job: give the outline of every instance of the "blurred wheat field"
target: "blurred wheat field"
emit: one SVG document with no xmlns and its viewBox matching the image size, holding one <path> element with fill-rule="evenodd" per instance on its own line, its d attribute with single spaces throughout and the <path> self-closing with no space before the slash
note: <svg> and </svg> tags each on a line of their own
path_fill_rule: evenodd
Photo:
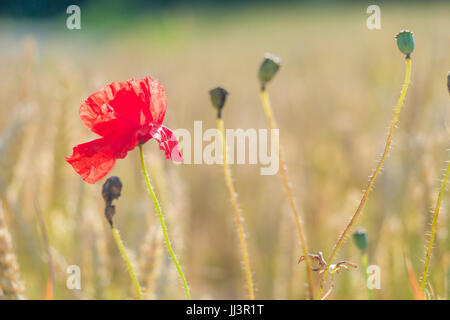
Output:
<svg viewBox="0 0 450 320">
<path fill-rule="evenodd" d="M 375 299 L 413 299 L 404 258 L 410 259 L 417 278 L 421 274 L 431 216 L 448 154 L 449 97 L 445 83 L 450 64 L 450 4 L 382 6 L 382 30 L 367 30 L 365 6 L 315 7 L 311 6 L 251 7 L 235 11 L 172 11 L 133 20 L 125 25 L 104 25 L 87 14 L 80 31 L 68 31 L 62 19 L 50 24 L 0 19 L 0 204 L 18 262 L 26 299 L 45 299 L 49 278 L 55 276 L 55 299 L 132 299 L 135 294 L 103 214 L 102 181 L 94 185 L 85 184 L 64 160 L 76 144 L 96 138 L 82 125 L 77 112 L 82 101 L 107 83 L 149 75 L 162 81 L 168 97 L 167 126 L 192 130 L 194 120 L 203 120 L 203 129 L 215 127 L 215 116 L 207 91 L 219 84 L 231 92 L 223 113 L 227 128 L 267 128 L 258 93 L 257 71 L 265 52 L 273 52 L 283 59 L 280 72 L 268 88 L 280 129 L 280 138 L 311 252 L 328 256 L 338 236 L 357 207 L 364 186 L 382 150 L 404 74 L 404 59 L 397 49 L 393 36 L 404 27 L 415 32 L 412 81 L 394 138 L 394 146 L 357 225 L 368 230 L 370 263 L 381 267 L 381 289 L 372 291 Z M 175 165 L 165 159 L 154 141 L 144 146 L 149 170 L 164 209 L 171 237 L 195 299 L 238 299 L 247 297 L 236 234 L 220 165 Z M 244 216 L 257 299 L 303 299 L 307 298 L 305 267 L 296 263 L 302 254 L 279 176 L 261 176 L 256 165 L 235 165 L 231 167 Z M 166 251 L 155 212 L 140 171 L 138 150 L 133 150 L 125 160 L 119 160 L 109 175 L 119 176 L 124 184 L 114 220 L 132 257 L 147 299 L 180 299 L 184 297 L 178 275 Z M 444 204 L 439 217 L 437 236 L 431 264 L 427 297 L 438 299 L 450 297 L 449 214 Z M 360 268 L 336 274 L 331 299 L 367 299 L 363 273 Z M 66 289 L 66 267 L 75 264 L 81 268 L 82 290 Z M 360 264 L 360 252 L 348 238 L 335 260 L 348 260 Z M 321 278 L 315 273 L 315 286 Z"/>
</svg>

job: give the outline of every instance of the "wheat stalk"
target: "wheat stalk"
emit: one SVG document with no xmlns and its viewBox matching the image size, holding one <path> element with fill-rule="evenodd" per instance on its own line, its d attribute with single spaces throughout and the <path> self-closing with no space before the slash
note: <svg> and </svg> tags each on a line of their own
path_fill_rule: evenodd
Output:
<svg viewBox="0 0 450 320">
<path fill-rule="evenodd" d="M 8 230 L 4 213 L 0 202 L 0 299 L 15 300 L 24 299 L 23 291 L 24 287 L 21 280 L 17 259 L 13 249 L 11 236 Z"/>
</svg>

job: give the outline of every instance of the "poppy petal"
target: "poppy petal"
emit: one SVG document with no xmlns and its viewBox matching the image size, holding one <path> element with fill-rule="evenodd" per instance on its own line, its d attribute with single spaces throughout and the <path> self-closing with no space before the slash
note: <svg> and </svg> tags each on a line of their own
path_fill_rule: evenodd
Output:
<svg viewBox="0 0 450 320">
<path fill-rule="evenodd" d="M 149 88 L 151 100 L 150 105 L 150 110 L 151 116 L 146 123 L 152 122 L 162 124 L 166 113 L 167 105 L 167 99 L 165 94 L 165 90 L 162 84 L 158 80 L 147 77 L 145 80 Z"/>
<path fill-rule="evenodd" d="M 66 160 L 82 178 L 85 181 L 92 184 L 104 177 L 113 167 L 116 161 L 114 157 L 114 152 L 110 145 L 109 139 L 104 138 L 100 138 L 87 143 L 81 144 L 74 147 L 72 155 L 65 158 Z"/>
<path fill-rule="evenodd" d="M 113 82 L 87 98 L 81 106 L 79 112 L 81 119 L 86 127 L 92 131 L 104 137 L 109 135 L 118 127 L 131 129 L 143 124 L 154 123 L 162 124 L 167 108 L 167 101 L 164 88 L 159 82 L 147 76 L 146 78 L 137 80 L 131 79 L 125 82 Z"/>
<path fill-rule="evenodd" d="M 102 138 L 78 145 L 73 148 L 73 155 L 66 157 L 66 160 L 85 181 L 93 184 L 102 178 L 111 170 L 115 163 L 116 159 L 121 159 L 126 157 L 127 153 L 135 148 L 139 143 L 134 132 L 122 129 L 115 132 L 107 137 Z"/>
<path fill-rule="evenodd" d="M 115 131 L 119 125 L 119 127 L 126 127 L 127 123 L 118 115 L 110 104 L 118 92 L 128 87 L 128 83 L 114 82 L 109 84 L 87 98 L 80 107 L 79 114 L 83 124 L 93 132 L 102 136 L 106 136 Z"/>
<path fill-rule="evenodd" d="M 95 183 L 106 175 L 114 166 L 116 159 L 125 158 L 128 152 L 133 149 L 139 144 L 154 138 L 158 141 L 160 149 L 165 151 L 166 158 L 180 162 L 184 161 L 178 146 L 178 142 L 172 131 L 162 125 L 166 113 L 167 103 L 164 87 L 157 80 L 148 77 L 139 80 L 131 79 L 125 82 L 113 82 L 87 98 L 80 107 L 79 113 L 82 121 L 90 130 L 103 137 L 93 141 L 75 146 L 72 155 L 65 159 L 86 182 Z"/>
<path fill-rule="evenodd" d="M 170 159 L 176 162 L 183 162 L 184 160 L 179 149 L 178 145 L 178 141 L 174 133 L 168 128 L 164 126 L 159 126 L 154 133 L 152 133 L 153 137 L 152 138 L 156 140 L 159 144 L 161 150 L 165 151 L 166 159 Z"/>
<path fill-rule="evenodd" d="M 158 80 L 147 77 L 139 80 L 132 79 L 128 80 L 129 90 L 134 91 L 134 97 L 131 93 L 128 98 L 134 101 L 127 101 L 132 104 L 136 107 L 133 112 L 132 118 L 141 125 L 152 123 L 162 124 L 164 119 L 167 107 L 167 99 L 163 85 Z M 117 112 L 124 104 L 122 103 L 117 103 L 117 107 L 113 106 Z M 115 100 L 114 104 L 116 104 Z"/>
</svg>

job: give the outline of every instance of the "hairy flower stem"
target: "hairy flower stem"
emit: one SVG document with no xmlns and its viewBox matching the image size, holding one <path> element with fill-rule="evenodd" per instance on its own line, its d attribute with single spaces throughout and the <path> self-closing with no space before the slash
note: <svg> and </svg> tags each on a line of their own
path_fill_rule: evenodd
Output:
<svg viewBox="0 0 450 320">
<path fill-rule="evenodd" d="M 113 226 L 111 226 L 111 228 L 113 235 L 115 241 L 118 247 L 123 259 L 125 262 L 127 269 L 132 280 L 134 286 L 136 290 L 139 300 L 143 300 L 143 297 L 141 289 L 135 272 L 131 262 L 126 252 L 126 250 L 120 237 L 118 230 Z"/>
<path fill-rule="evenodd" d="M 243 223 L 242 222 L 241 212 L 240 208 L 238 204 L 237 195 L 235 191 L 230 170 L 228 166 L 227 159 L 227 148 L 225 132 L 223 119 L 218 117 L 217 122 L 218 130 L 220 131 L 222 143 L 223 151 L 223 163 L 224 175 L 226 184 L 232 204 L 234 212 L 240 243 L 241 248 L 242 258 L 244 264 L 250 300 L 255 300 L 254 292 L 251 269 L 250 266 L 248 253 Z"/>
<path fill-rule="evenodd" d="M 283 186 L 289 202 L 290 206 L 292 210 L 293 216 L 298 234 L 305 259 L 306 265 L 309 296 L 310 301 L 314 298 L 313 291 L 313 283 L 312 278 L 311 263 L 307 246 L 306 238 L 303 229 L 302 224 L 300 220 L 298 211 L 295 203 L 293 193 L 289 181 L 287 171 L 282 154 L 282 152 L 280 149 L 279 156 L 279 164 L 280 172 L 282 179 Z M 278 129 L 271 107 L 268 95 L 264 87 L 262 87 L 260 93 L 262 104 L 269 126 L 273 130 Z"/>
<path fill-rule="evenodd" d="M 155 206 L 161 226 L 166 246 L 179 274 L 182 281 L 186 297 L 189 301 L 191 298 L 190 291 L 184 274 L 175 254 L 172 248 L 164 218 L 160 205 L 155 193 L 146 169 L 144 158 L 143 149 L 142 144 L 139 145 L 140 159 L 141 165 L 147 188 L 151 196 Z"/>
<path fill-rule="evenodd" d="M 365 253 L 363 253 L 361 258 L 364 271 L 365 283 L 365 285 L 367 289 L 368 300 L 372 300 L 372 293 L 371 289 L 367 286 L 368 276 L 368 272 L 367 270 L 369 265 L 368 260 L 368 255 L 365 251 Z"/>
<path fill-rule="evenodd" d="M 407 90 L 410 82 L 411 72 L 411 59 L 408 55 L 405 60 L 406 62 L 406 69 L 404 82 L 396 108 L 384 149 L 383 153 L 375 170 L 370 178 L 359 205 L 357 209 L 342 233 L 339 237 L 337 242 L 333 248 L 332 252 L 327 260 L 328 264 L 322 276 L 319 288 L 318 297 L 316 298 L 320 299 L 322 294 L 323 286 L 331 264 L 348 233 L 361 213 L 367 200 L 368 196 L 374 185 L 376 179 L 380 172 L 387 157 L 392 141 L 395 128 L 398 122 L 400 112 L 403 105 Z"/>
<path fill-rule="evenodd" d="M 441 204 L 442 202 L 443 195 L 446 189 L 447 182 L 450 174 L 450 163 L 449 161 L 446 172 L 441 185 L 437 201 L 436 206 L 434 210 L 432 224 L 431 229 L 431 233 L 428 246 L 425 260 L 424 269 L 422 276 L 421 285 L 421 291 L 423 295 L 427 278 L 429 265 L 431 257 L 431 252 L 433 247 L 436 231 L 437 221 Z"/>
</svg>

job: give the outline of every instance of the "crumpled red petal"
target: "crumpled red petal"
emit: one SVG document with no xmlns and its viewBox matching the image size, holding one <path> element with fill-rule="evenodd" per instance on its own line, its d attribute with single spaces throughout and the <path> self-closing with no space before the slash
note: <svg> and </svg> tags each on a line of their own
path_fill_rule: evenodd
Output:
<svg viewBox="0 0 450 320">
<path fill-rule="evenodd" d="M 87 183 L 94 183 L 106 176 L 115 164 L 116 159 L 125 158 L 128 152 L 136 147 L 139 143 L 144 143 L 153 138 L 158 141 L 160 149 L 164 150 L 166 158 L 179 162 L 183 161 L 178 145 L 178 141 L 172 131 L 166 127 L 162 126 L 167 107 L 167 102 L 163 86 L 157 80 L 148 77 L 139 80 L 131 79 L 125 82 L 113 82 L 87 98 L 81 106 L 79 112 L 83 123 L 93 132 L 99 134 L 102 138 L 86 143 L 75 146 L 71 156 L 66 157 L 66 160 Z"/>
<path fill-rule="evenodd" d="M 153 123 L 162 124 L 166 113 L 167 105 L 167 100 L 164 88 L 158 80 L 152 79 L 150 76 L 139 80 L 131 79 L 127 81 L 130 87 L 144 104 L 144 106 L 140 108 L 141 111 L 137 120 L 141 126 L 142 125 Z"/>
<path fill-rule="evenodd" d="M 118 127 L 131 129 L 135 127 L 153 122 L 154 123 L 162 124 L 167 108 L 167 102 L 164 88 L 159 82 L 147 76 L 146 78 L 137 80 L 131 79 L 125 82 L 113 82 L 87 98 L 81 106 L 79 112 L 81 119 L 86 127 L 92 131 L 104 137 L 109 135 Z"/>
<path fill-rule="evenodd" d="M 66 160 L 82 178 L 84 180 L 89 183 L 94 183 L 101 179 L 111 170 L 115 163 L 116 159 L 125 158 L 128 152 L 135 148 L 139 143 L 134 134 L 130 132 L 122 130 L 123 131 L 118 131 L 114 134 L 107 137 L 98 139 L 82 144 L 78 145 L 73 148 L 73 155 L 66 157 Z"/>
<path fill-rule="evenodd" d="M 72 155 L 65 158 L 66 160 L 82 178 L 85 181 L 92 184 L 105 177 L 113 167 L 116 161 L 114 157 L 114 150 L 110 148 L 108 139 L 104 138 L 100 138 L 87 143 L 81 144 L 74 147 Z"/>
<path fill-rule="evenodd" d="M 102 136 L 106 136 L 115 130 L 118 126 L 122 126 L 113 108 L 109 105 L 109 101 L 114 98 L 114 95 L 120 90 L 126 87 L 127 83 L 113 82 L 87 98 L 80 107 L 79 112 L 80 117 L 84 125 L 92 131 Z"/>
<path fill-rule="evenodd" d="M 178 146 L 178 141 L 176 137 L 172 131 L 168 128 L 164 126 L 159 126 L 155 132 L 152 132 L 153 136 L 152 138 L 156 140 L 159 144 L 159 148 L 164 151 L 165 151 L 165 155 L 166 159 L 170 159 L 176 162 L 183 162 L 184 160 Z"/>
</svg>

